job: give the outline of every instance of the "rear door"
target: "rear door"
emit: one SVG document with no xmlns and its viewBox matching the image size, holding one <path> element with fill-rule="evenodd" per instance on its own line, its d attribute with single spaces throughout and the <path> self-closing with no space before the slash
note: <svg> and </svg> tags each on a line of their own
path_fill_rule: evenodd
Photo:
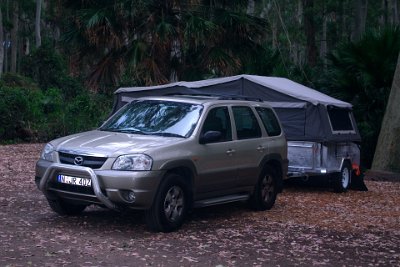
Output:
<svg viewBox="0 0 400 267">
<path fill-rule="evenodd" d="M 254 187 L 258 178 L 259 172 L 259 164 L 264 157 L 268 152 L 268 142 L 266 138 L 262 138 L 264 134 L 252 107 L 242 105 L 244 106 L 233 106 L 232 111 L 235 125 L 237 142 L 237 150 L 236 157 L 237 155 L 236 164 L 238 169 L 237 186 L 247 191 Z"/>
</svg>

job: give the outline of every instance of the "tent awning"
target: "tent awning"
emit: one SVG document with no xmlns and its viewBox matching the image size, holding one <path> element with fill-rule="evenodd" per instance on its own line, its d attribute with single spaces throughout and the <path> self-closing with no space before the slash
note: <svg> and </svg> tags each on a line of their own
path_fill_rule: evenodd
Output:
<svg viewBox="0 0 400 267">
<path fill-rule="evenodd" d="M 278 92 L 315 105 L 322 104 L 326 106 L 330 105 L 345 108 L 352 108 L 351 104 L 334 98 L 320 92 L 285 78 L 273 77 L 268 77 L 252 75 L 239 75 L 235 76 L 197 81 L 189 82 L 185 82 L 185 81 L 156 86 L 140 87 L 123 87 L 118 89 L 115 94 L 134 92 L 145 91 L 149 90 L 150 91 L 176 87 L 182 87 L 192 89 L 198 89 L 206 87 L 213 86 L 243 79 L 254 83 Z"/>
</svg>

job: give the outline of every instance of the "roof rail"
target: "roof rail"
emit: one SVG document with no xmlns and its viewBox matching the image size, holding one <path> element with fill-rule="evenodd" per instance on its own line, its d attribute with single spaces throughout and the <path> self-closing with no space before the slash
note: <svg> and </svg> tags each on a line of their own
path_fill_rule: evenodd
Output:
<svg viewBox="0 0 400 267">
<path fill-rule="evenodd" d="M 250 101 L 263 102 L 265 101 L 260 98 L 253 97 L 241 95 L 232 95 L 212 94 L 207 94 L 187 93 L 168 93 L 164 95 L 167 96 L 174 96 L 172 95 L 181 96 L 196 96 L 213 97 L 217 98 L 219 100 L 243 100 Z"/>
<path fill-rule="evenodd" d="M 213 97 L 219 97 L 222 95 L 214 94 L 208 94 L 192 93 L 167 93 L 163 95 L 166 96 L 196 96 Z"/>
<path fill-rule="evenodd" d="M 263 102 L 265 101 L 260 98 L 246 96 L 236 95 L 223 95 L 218 98 L 218 99 L 223 100 L 243 100 L 250 101 Z"/>
</svg>

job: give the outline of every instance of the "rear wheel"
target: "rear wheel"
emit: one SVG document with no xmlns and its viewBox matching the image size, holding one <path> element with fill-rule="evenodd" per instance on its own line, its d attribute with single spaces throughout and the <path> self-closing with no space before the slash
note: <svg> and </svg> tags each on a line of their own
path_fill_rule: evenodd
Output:
<svg viewBox="0 0 400 267">
<path fill-rule="evenodd" d="M 262 173 L 255 188 L 251 201 L 252 207 L 256 210 L 268 210 L 272 208 L 275 202 L 278 193 L 277 184 L 277 177 L 276 173 L 272 167 L 267 166 Z"/>
<path fill-rule="evenodd" d="M 188 199 L 189 199 L 187 187 L 182 176 L 172 173 L 167 175 L 161 183 L 151 208 L 146 211 L 146 219 L 148 227 L 153 231 L 171 232 L 179 228 L 183 224 L 188 208 Z"/>
<path fill-rule="evenodd" d="M 50 206 L 52 210 L 60 215 L 78 215 L 84 211 L 87 206 L 88 205 L 77 204 L 67 203 L 60 199 L 47 199 Z"/>
<path fill-rule="evenodd" d="M 352 171 L 350 162 L 349 161 L 345 161 L 341 169 L 341 172 L 335 177 L 334 182 L 334 190 L 337 192 L 346 192 L 348 189 L 350 185 L 351 181 L 351 175 Z"/>
</svg>

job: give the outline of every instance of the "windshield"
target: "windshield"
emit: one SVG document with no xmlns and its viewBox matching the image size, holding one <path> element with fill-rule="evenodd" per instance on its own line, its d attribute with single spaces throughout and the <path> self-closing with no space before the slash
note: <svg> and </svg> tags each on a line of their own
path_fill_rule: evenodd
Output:
<svg viewBox="0 0 400 267">
<path fill-rule="evenodd" d="M 134 101 L 125 106 L 109 119 L 100 129 L 104 131 L 122 132 L 149 135 L 154 135 L 180 137 L 189 137 L 192 133 L 197 123 L 203 108 L 201 105 L 175 102 L 169 101 L 147 100 L 141 100 L 137 101 Z"/>
</svg>

